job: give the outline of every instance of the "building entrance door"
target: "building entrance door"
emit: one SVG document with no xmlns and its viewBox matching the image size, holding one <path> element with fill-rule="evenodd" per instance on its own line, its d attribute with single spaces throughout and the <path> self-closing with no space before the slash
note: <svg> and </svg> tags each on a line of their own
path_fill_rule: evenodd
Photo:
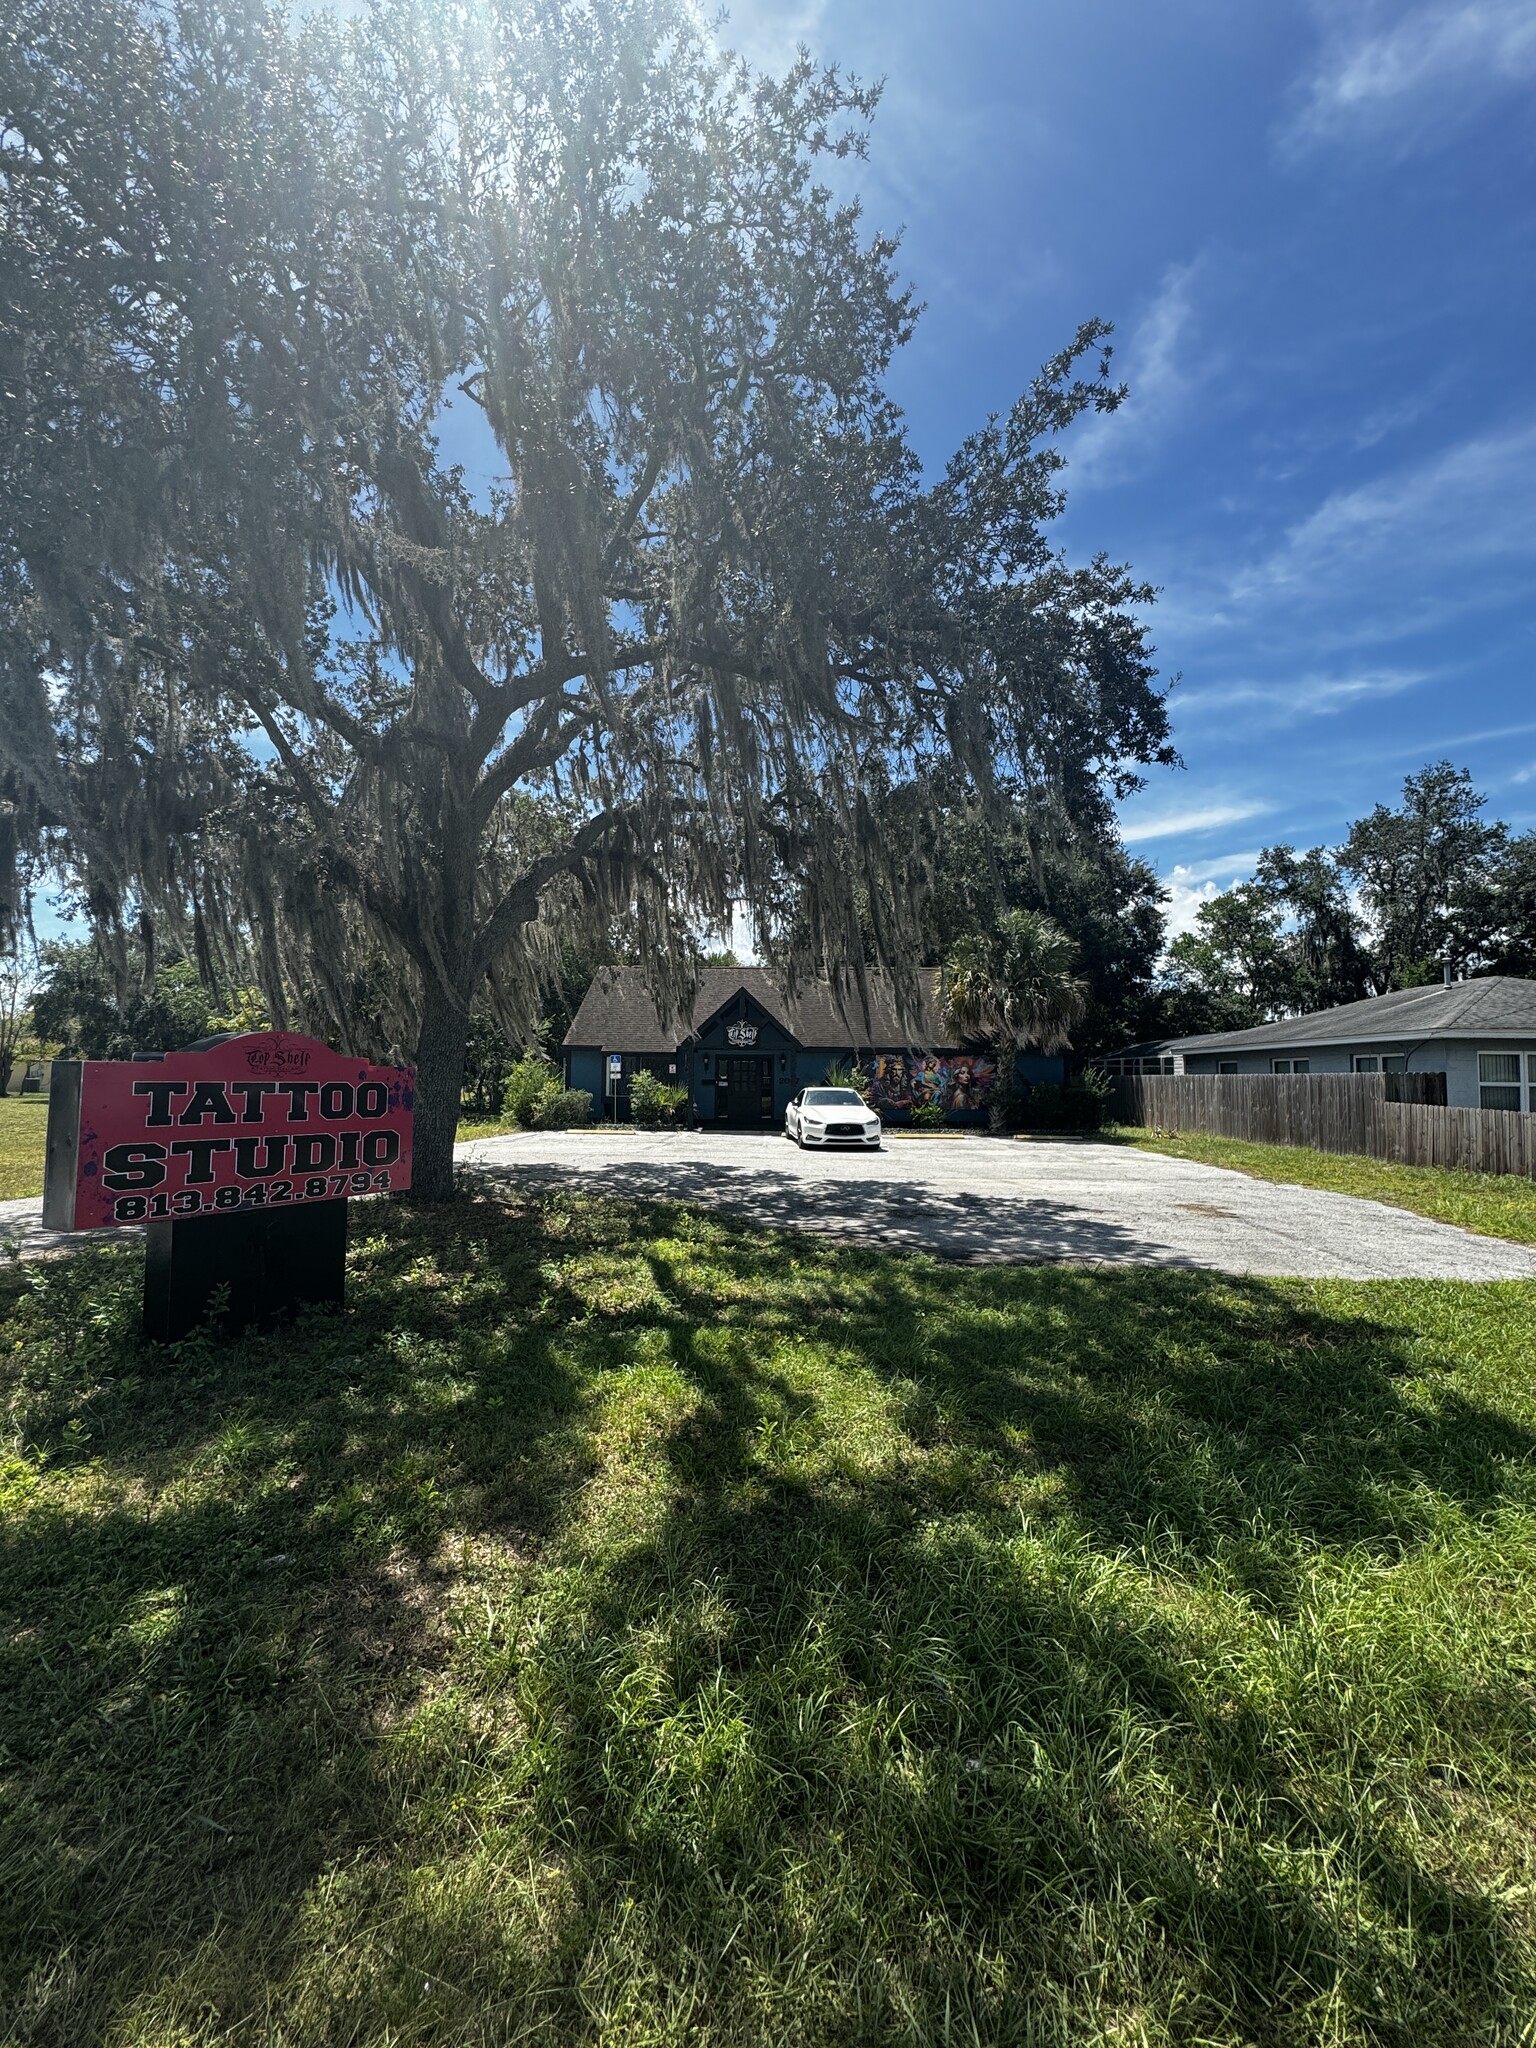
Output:
<svg viewBox="0 0 1536 2048">
<path fill-rule="evenodd" d="M 740 1128 L 758 1128 L 771 1126 L 774 1120 L 771 1056 L 751 1056 L 729 1055 L 718 1058 L 716 1082 L 716 1122 Z"/>
</svg>

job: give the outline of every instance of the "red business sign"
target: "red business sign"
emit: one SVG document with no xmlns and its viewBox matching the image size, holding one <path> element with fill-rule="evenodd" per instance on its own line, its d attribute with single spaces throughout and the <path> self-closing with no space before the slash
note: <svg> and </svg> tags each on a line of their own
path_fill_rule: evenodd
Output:
<svg viewBox="0 0 1536 2048">
<path fill-rule="evenodd" d="M 331 1200 L 410 1186 L 414 1081 L 413 1070 L 351 1060 L 308 1038 L 283 1032 L 232 1037 L 210 1049 L 123 1062 L 81 1062 L 72 1176 L 68 1154 L 71 1117 L 66 1099 L 50 1103 L 48 1205 L 54 1227 L 80 1230 L 209 1213 L 249 1212 L 257 1207 Z"/>
</svg>

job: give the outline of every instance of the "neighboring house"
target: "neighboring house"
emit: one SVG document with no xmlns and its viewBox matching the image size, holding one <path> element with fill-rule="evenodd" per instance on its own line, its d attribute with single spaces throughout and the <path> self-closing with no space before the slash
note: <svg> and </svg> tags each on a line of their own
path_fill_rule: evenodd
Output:
<svg viewBox="0 0 1536 2048">
<path fill-rule="evenodd" d="M 1243 1030 L 1170 1039 L 1126 1047 L 1107 1063 L 1112 1071 L 1197 1074 L 1445 1072 L 1448 1105 L 1536 1112 L 1536 981 L 1492 976 L 1404 990 Z"/>
<path fill-rule="evenodd" d="M 813 983 L 788 999 L 762 967 L 702 969 L 693 1013 L 674 1030 L 664 1029 L 638 968 L 620 967 L 598 971 L 564 1039 L 567 1086 L 591 1092 L 599 1115 L 622 1120 L 629 1115 L 629 1078 L 641 1067 L 688 1090 L 691 1117 L 704 1124 L 746 1128 L 777 1128 L 790 1097 L 805 1085 L 823 1080 L 830 1066 L 863 1066 L 871 1075 L 870 1102 L 892 1121 L 904 1121 L 914 1105 L 937 1102 L 956 1123 L 983 1123 L 997 1070 L 990 1056 L 954 1044 L 942 1023 L 936 971 L 923 973 L 916 1029 L 903 1029 L 887 985 L 873 981 L 868 1023 L 850 1003 L 857 1029 L 840 1015 L 830 987 Z M 1022 1055 L 1016 1071 L 1023 1080 L 1061 1082 L 1065 1071 L 1060 1056 Z"/>
</svg>

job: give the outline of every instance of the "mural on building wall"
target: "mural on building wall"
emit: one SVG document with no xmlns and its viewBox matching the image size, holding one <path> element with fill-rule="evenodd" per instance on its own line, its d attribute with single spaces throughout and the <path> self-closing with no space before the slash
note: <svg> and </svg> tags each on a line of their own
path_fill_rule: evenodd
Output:
<svg viewBox="0 0 1536 2048">
<path fill-rule="evenodd" d="M 935 1103 L 947 1112 L 985 1109 L 997 1076 L 996 1062 L 967 1054 L 944 1058 L 932 1054 L 895 1055 L 876 1055 L 870 1069 L 869 1102 L 877 1109 L 904 1110 Z"/>
</svg>

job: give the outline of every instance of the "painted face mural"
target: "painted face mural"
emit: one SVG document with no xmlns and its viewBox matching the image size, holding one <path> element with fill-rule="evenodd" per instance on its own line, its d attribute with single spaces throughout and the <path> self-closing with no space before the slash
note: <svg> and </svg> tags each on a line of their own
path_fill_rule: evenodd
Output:
<svg viewBox="0 0 1536 2048">
<path fill-rule="evenodd" d="M 872 1105 L 894 1109 L 911 1107 L 912 1099 L 911 1086 L 907 1061 L 901 1055 L 877 1055 L 873 1064 L 869 1094 Z"/>
<path fill-rule="evenodd" d="M 933 1103 L 948 1111 L 960 1112 L 984 1108 L 997 1079 L 996 1062 L 966 1054 L 947 1060 L 931 1054 L 906 1056 L 887 1054 L 875 1056 L 871 1070 L 870 1101 L 875 1108 L 905 1109 Z"/>
<path fill-rule="evenodd" d="M 912 1094 L 914 1106 L 941 1102 L 944 1085 L 944 1063 L 935 1054 L 923 1055 L 915 1064 L 912 1082 Z"/>
</svg>

